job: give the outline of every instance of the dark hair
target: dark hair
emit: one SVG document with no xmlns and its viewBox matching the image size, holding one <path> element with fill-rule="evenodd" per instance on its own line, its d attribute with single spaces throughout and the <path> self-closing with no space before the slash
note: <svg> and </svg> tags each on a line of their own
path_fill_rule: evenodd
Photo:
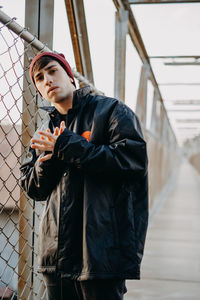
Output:
<svg viewBox="0 0 200 300">
<path fill-rule="evenodd" d="M 61 62 L 54 57 L 47 56 L 43 56 L 37 60 L 34 65 L 32 69 L 32 77 L 34 81 L 34 73 L 41 70 L 43 68 L 50 62 L 53 61 L 57 61 L 64 69 L 65 71 L 65 68 Z"/>
<path fill-rule="evenodd" d="M 54 60 L 55 59 L 49 56 L 44 56 L 40 58 L 35 62 L 35 63 L 32 69 L 32 78 L 34 78 L 34 74 L 35 72 L 40 70 L 46 66 L 50 61 Z"/>
</svg>

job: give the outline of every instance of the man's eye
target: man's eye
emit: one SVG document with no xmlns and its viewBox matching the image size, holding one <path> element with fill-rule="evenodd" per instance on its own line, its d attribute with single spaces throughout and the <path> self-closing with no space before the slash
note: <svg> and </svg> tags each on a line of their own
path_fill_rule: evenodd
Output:
<svg viewBox="0 0 200 300">
<path fill-rule="evenodd" d="M 50 74 L 53 74 L 56 70 L 55 69 L 51 69 L 50 72 Z"/>
<path fill-rule="evenodd" d="M 43 76 L 40 76 L 36 78 L 36 81 L 41 81 L 43 78 Z"/>
</svg>

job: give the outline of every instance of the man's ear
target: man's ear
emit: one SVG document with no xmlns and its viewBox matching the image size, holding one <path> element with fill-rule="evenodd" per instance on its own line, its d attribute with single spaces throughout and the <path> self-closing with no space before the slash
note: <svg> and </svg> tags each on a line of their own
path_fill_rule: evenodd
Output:
<svg viewBox="0 0 200 300">
<path fill-rule="evenodd" d="M 74 79 L 70 77 L 69 76 L 70 81 L 75 88 L 76 90 L 76 85 Z"/>
</svg>

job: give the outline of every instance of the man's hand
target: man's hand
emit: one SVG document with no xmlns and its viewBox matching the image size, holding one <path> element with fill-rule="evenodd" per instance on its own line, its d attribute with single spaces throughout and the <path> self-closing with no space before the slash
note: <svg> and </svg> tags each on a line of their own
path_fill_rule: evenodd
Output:
<svg viewBox="0 0 200 300">
<path fill-rule="evenodd" d="M 31 148 L 50 152 L 52 152 L 39 159 L 39 162 L 42 162 L 51 159 L 51 158 L 53 154 L 56 141 L 58 137 L 64 130 L 66 128 L 65 123 L 63 120 L 60 125 L 60 128 L 56 127 L 53 134 L 51 133 L 49 128 L 45 130 L 47 131 L 46 132 L 42 131 L 38 131 L 38 132 L 41 136 L 41 138 L 39 139 L 31 139 L 32 144 L 31 147 Z"/>
</svg>

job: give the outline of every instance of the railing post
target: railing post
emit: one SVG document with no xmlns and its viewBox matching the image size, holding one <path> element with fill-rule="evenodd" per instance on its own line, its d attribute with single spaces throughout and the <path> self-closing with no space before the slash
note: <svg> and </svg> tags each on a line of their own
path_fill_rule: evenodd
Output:
<svg viewBox="0 0 200 300">
<path fill-rule="evenodd" d="M 160 190 L 159 187 L 160 187 L 160 183 L 161 161 L 161 155 L 160 134 L 159 136 L 160 128 L 160 117 L 161 105 L 159 93 L 157 89 L 158 88 L 154 88 L 154 94 L 153 98 L 152 111 L 151 122 L 150 131 L 152 134 L 154 138 L 152 138 L 149 150 L 151 155 L 151 159 L 149 162 L 149 168 L 151 172 L 153 171 L 152 176 L 150 173 L 150 199 L 154 199 L 156 195 Z"/>
<path fill-rule="evenodd" d="M 123 101 L 125 101 L 125 80 L 126 58 L 126 36 L 128 32 L 128 11 L 120 9 L 116 12 L 115 21 L 115 65 L 114 92 L 114 96 L 119 99 Z"/>
<path fill-rule="evenodd" d="M 147 65 L 143 65 L 141 69 L 140 81 L 138 91 L 137 101 L 136 106 L 136 113 L 140 120 L 145 129 L 146 127 L 146 123 L 147 105 L 147 90 L 148 72 L 148 67 Z"/>
<path fill-rule="evenodd" d="M 160 137 L 160 114 L 161 106 L 160 97 L 158 92 L 156 88 L 154 90 L 154 94 L 152 108 L 152 114 L 150 130 L 159 140 Z"/>
</svg>

